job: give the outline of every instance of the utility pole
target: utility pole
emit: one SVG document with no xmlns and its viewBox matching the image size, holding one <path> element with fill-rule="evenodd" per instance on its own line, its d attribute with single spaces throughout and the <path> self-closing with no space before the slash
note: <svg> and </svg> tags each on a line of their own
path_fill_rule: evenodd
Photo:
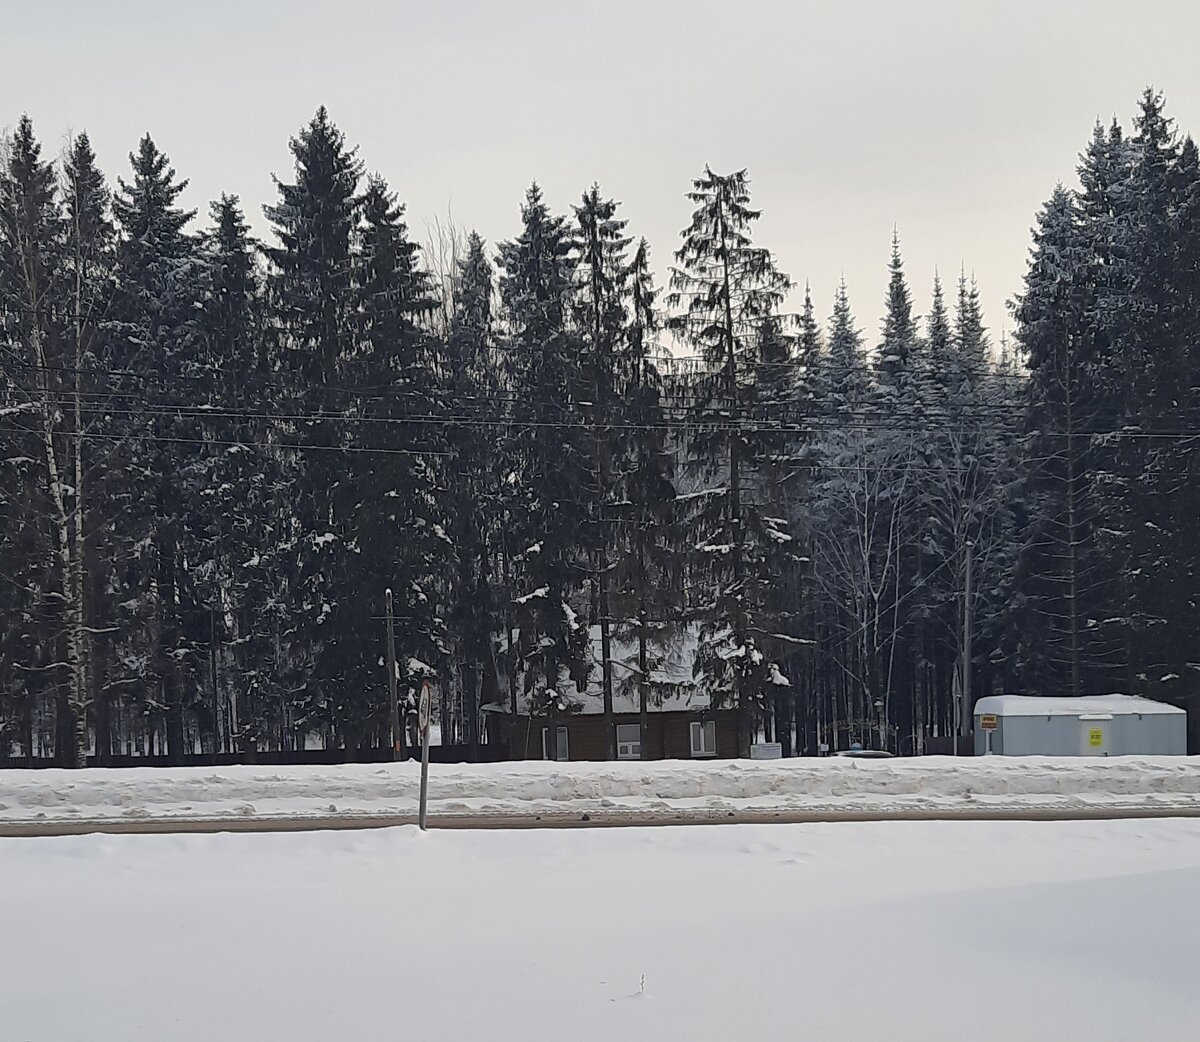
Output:
<svg viewBox="0 0 1200 1042">
<path fill-rule="evenodd" d="M 964 738 L 973 726 L 971 695 L 972 638 L 973 622 L 972 597 L 973 542 L 969 538 L 965 544 L 965 567 L 962 648 L 960 729 Z"/>
<path fill-rule="evenodd" d="M 421 739 L 421 763 L 419 809 L 419 827 L 422 832 L 427 830 L 427 811 L 428 777 L 431 706 L 431 694 L 429 682 L 425 680 L 422 684 L 418 706 L 418 727 Z"/>
<path fill-rule="evenodd" d="M 400 759 L 403 748 L 403 736 L 401 731 L 397 689 L 393 602 L 392 590 L 389 586 L 385 591 L 387 634 L 387 662 L 391 736 L 393 760 Z"/>
<path fill-rule="evenodd" d="M 217 631 L 217 615 L 216 598 L 220 594 L 214 594 L 214 603 L 210 608 L 210 645 L 209 652 L 212 689 L 213 731 L 213 753 L 222 753 L 221 732 L 222 713 L 218 666 Z M 231 752 L 233 749 L 233 740 L 226 720 L 226 736 Z"/>
</svg>

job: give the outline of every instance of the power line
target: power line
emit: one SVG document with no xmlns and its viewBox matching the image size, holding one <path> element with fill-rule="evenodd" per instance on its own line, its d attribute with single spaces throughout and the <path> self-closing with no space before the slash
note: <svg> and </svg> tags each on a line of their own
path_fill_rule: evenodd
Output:
<svg viewBox="0 0 1200 1042">
<path fill-rule="evenodd" d="M 148 378 L 147 373 L 134 370 L 92 367 L 52 366 L 22 361 L 11 363 L 28 369 L 55 372 L 118 376 L 144 380 Z M 856 366 L 834 361 L 826 356 L 821 356 L 812 368 L 815 374 L 826 373 L 892 373 L 885 363 L 865 358 Z M 645 360 L 656 364 L 715 364 L 714 360 L 701 355 L 652 354 L 640 356 Z M 799 360 L 768 362 L 741 359 L 738 369 L 805 370 L 810 368 L 809 364 Z M 507 357 L 520 354 L 532 355 L 528 349 L 520 346 L 493 344 L 476 348 L 477 353 Z M 1025 384 L 1030 383 L 1031 375 L 1022 373 L 1004 373 L 991 366 L 982 376 L 982 381 L 1009 380 Z M 927 378 L 930 374 L 917 367 L 902 371 L 914 377 Z M 201 380 L 209 378 L 208 374 L 174 374 L 183 379 Z M 209 365 L 210 371 L 236 377 L 244 374 L 232 373 L 217 365 Z M 590 347 L 574 353 L 587 362 L 592 354 Z M 355 392 L 357 388 L 338 388 L 334 385 L 322 384 L 323 389 Z M 717 366 L 703 373 L 690 375 L 720 375 L 721 369 Z M 278 353 L 282 358 L 299 351 L 293 348 L 284 348 Z M 435 362 L 430 368 L 439 368 Z"/>
<path fill-rule="evenodd" d="M 151 417 L 199 420 L 258 420 L 274 423 L 355 423 L 391 426 L 424 425 L 447 427 L 475 426 L 509 428 L 541 428 L 589 431 L 598 429 L 615 432 L 647 432 L 775 434 L 811 434 L 826 431 L 872 431 L 922 435 L 954 433 L 1008 434 L 1014 437 L 1066 437 L 1184 441 L 1200 437 L 1200 428 L 1146 430 L 1134 427 L 1020 431 L 1008 426 L 991 426 L 973 421 L 970 415 L 956 416 L 927 412 L 906 419 L 875 419 L 868 410 L 844 414 L 826 411 L 800 422 L 749 417 L 740 420 L 730 415 L 733 410 L 714 406 L 708 409 L 715 419 L 696 418 L 696 412 L 659 423 L 623 423 L 583 418 L 576 420 L 554 420 L 518 415 L 490 415 L 427 412 L 382 416 L 335 412 L 270 412 L 258 410 L 224 409 L 179 403 L 154 403 L 138 408 L 105 408 L 88 401 L 80 410 L 90 417 L 102 416 Z M 70 394 L 48 398 L 46 404 L 61 408 L 75 404 Z M 940 419 L 956 421 L 970 430 L 926 422 Z"/>
<path fill-rule="evenodd" d="M 438 450 L 404 449 L 342 445 L 332 446 L 299 443 L 222 440 L 204 438 L 194 439 L 158 435 L 108 434 L 97 432 L 69 433 L 70 438 L 78 437 L 83 439 L 122 442 L 126 441 L 242 448 L 257 448 L 284 451 L 323 451 L 362 454 L 426 457 L 451 457 L 455 453 Z M 34 435 L 40 432 L 19 428 L 0 428 L 0 433 L 19 433 Z"/>
</svg>

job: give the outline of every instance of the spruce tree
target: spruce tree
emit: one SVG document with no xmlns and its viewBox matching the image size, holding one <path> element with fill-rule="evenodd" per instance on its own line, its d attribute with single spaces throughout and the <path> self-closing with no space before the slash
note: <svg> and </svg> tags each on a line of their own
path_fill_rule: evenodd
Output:
<svg viewBox="0 0 1200 1042">
<path fill-rule="evenodd" d="M 1200 631 L 1200 455 L 1184 441 L 1176 442 L 1172 456 L 1159 465 L 1159 487 L 1170 496 L 1177 525 L 1172 546 L 1175 555 L 1171 567 L 1159 569 L 1159 575 L 1168 580 L 1169 603 L 1162 615 L 1168 619 L 1168 630 L 1159 636 L 1158 646 L 1163 650 L 1161 678 L 1175 672 L 1180 682 L 1171 693 L 1172 701 L 1189 709 L 1190 746 L 1194 748 L 1200 735 L 1200 672 L 1184 634 Z M 1173 214 L 1172 235 L 1176 264 L 1174 279 L 1178 295 L 1175 309 L 1182 385 L 1189 389 L 1178 398 L 1180 410 L 1193 426 L 1200 413 L 1200 152 L 1191 137 L 1184 139 L 1174 171 L 1177 206 Z M 1171 465 L 1178 467 L 1173 480 L 1166 476 Z"/>
<path fill-rule="evenodd" d="M 132 178 L 120 179 L 111 205 L 120 235 L 117 252 L 118 297 L 113 309 L 125 349 L 114 353 L 114 364 L 123 370 L 145 372 L 143 408 L 128 418 L 129 442 L 125 462 L 131 478 L 122 528 L 131 565 L 123 571 L 129 611 L 123 626 L 127 640 L 145 655 L 154 686 L 142 692 L 151 722 L 162 705 L 168 754 L 179 763 L 187 746 L 186 723 L 194 704 L 199 656 L 184 631 L 185 616 L 192 608 L 194 590 L 184 550 L 189 538 L 187 528 L 202 516 L 201 485 L 176 483 L 178 474 L 193 472 L 202 450 L 194 422 L 187 416 L 192 381 L 201 375 L 197 315 L 202 291 L 193 240 L 184 230 L 195 214 L 177 205 L 188 181 L 180 179 L 148 133 L 131 156 Z M 147 540 L 153 554 L 141 551 Z"/>
<path fill-rule="evenodd" d="M 919 346 L 918 329 L 912 306 L 912 298 L 904 271 L 898 233 L 894 231 L 888 270 L 889 276 L 881 341 L 878 350 L 878 385 L 883 408 L 898 417 L 908 418 L 913 402 Z"/>
<path fill-rule="evenodd" d="M 479 695 L 493 702 L 500 696 L 492 643 L 493 635 L 500 629 L 496 601 L 500 578 L 494 566 L 498 554 L 502 503 L 500 477 L 502 458 L 496 442 L 502 410 L 499 368 L 496 361 L 493 269 L 480 236 L 472 230 L 456 276 L 454 302 L 446 348 L 445 404 L 453 419 L 446 425 L 446 503 L 447 527 L 454 550 L 456 569 L 451 588 L 449 620 L 458 667 L 462 701 L 463 741 L 474 751 L 479 743 Z"/>
<path fill-rule="evenodd" d="M 512 395 L 510 453 L 515 493 L 511 522 L 518 544 L 512 560 L 519 565 L 519 594 L 512 599 L 519 630 L 518 652 L 525 665 L 525 690 L 534 711 L 558 712 L 569 706 L 569 691 L 560 690 L 563 671 L 570 670 L 577 684 L 584 685 L 589 669 L 589 634 L 571 600 L 590 571 L 580 534 L 593 514 L 591 424 L 580 403 L 592 399 L 584 358 L 584 345 L 572 325 L 568 307 L 574 283 L 574 245 L 566 219 L 551 214 L 536 183 L 527 191 L 522 213 L 523 228 L 520 237 L 501 244 L 499 262 L 503 272 L 498 285 L 509 332 L 505 342 L 507 381 Z"/>
<path fill-rule="evenodd" d="M 336 583 L 344 591 L 335 625 L 341 662 L 336 668 L 343 684 L 338 721 L 347 735 L 352 724 L 362 740 L 387 730 L 387 672 L 377 667 L 381 628 L 371 620 L 382 615 L 383 599 L 377 594 L 350 598 L 348 592 L 378 589 L 381 575 L 394 593 L 396 639 L 402 686 L 408 696 L 415 696 L 422 681 L 439 673 L 447 649 L 439 583 L 448 563 L 450 546 L 437 462 L 442 450 L 442 418 L 439 408 L 439 344 L 427 331 L 427 319 L 436 306 L 429 277 L 420 264 L 418 246 L 410 240 L 402 206 L 380 177 L 371 176 L 363 197 L 356 277 L 358 336 L 357 354 L 346 366 L 351 385 L 365 390 L 358 405 L 363 422 L 354 436 L 356 451 L 346 461 L 344 475 L 334 495 L 334 512 L 342 555 Z"/>
<path fill-rule="evenodd" d="M 784 332 L 782 318 L 769 315 L 760 325 L 757 373 L 748 407 L 749 422 L 758 428 L 751 492 L 755 506 L 764 516 L 764 532 L 768 540 L 763 549 L 762 574 L 767 612 L 772 620 L 773 632 L 764 638 L 761 645 L 772 661 L 767 673 L 765 730 L 768 738 L 779 741 L 790 756 L 793 693 L 791 676 L 797 676 L 800 658 L 809 640 L 801 634 L 802 607 L 801 568 L 809 562 L 799 537 L 808 497 L 807 467 L 811 458 L 803 386 L 794 355 L 796 338 Z"/>
<path fill-rule="evenodd" d="M 751 208 L 747 172 L 718 175 L 707 168 L 688 195 L 695 208 L 672 270 L 670 305 L 680 310 L 672 321 L 675 329 L 704 359 L 709 369 L 697 385 L 700 402 L 695 414 L 694 450 L 697 460 L 724 482 L 701 499 L 695 518 L 697 572 L 708 588 L 704 601 L 693 609 L 701 621 L 701 640 L 696 667 L 711 690 L 715 705 L 731 705 L 737 710 L 739 755 L 748 755 L 757 716 L 765 705 L 767 692 L 780 676 L 778 664 L 767 660 L 770 641 L 785 638 L 774 610 L 773 562 L 781 544 L 790 540 L 785 521 L 755 496 L 754 474 L 769 451 L 763 426 L 752 421 L 751 407 L 756 391 L 764 339 L 785 338 L 778 310 L 791 284 L 766 249 L 755 246 L 750 233 L 760 214 Z"/>
<path fill-rule="evenodd" d="M 811 557 L 814 538 L 813 513 L 817 482 L 817 448 L 820 436 L 819 418 L 823 357 L 823 345 L 810 285 L 806 283 L 796 342 L 796 361 L 794 369 L 796 422 L 798 426 L 791 512 L 794 534 L 802 541 L 804 552 Z M 818 585 L 813 581 L 810 565 L 798 579 L 798 631 L 811 640 L 812 649 L 795 661 L 789 673 L 800 684 L 792 699 L 796 740 L 794 755 L 816 752 L 819 742 L 817 733 L 820 656 L 819 646 L 822 612 Z M 784 754 L 789 755 L 789 730 L 784 728 L 778 739 L 784 743 Z"/>
<path fill-rule="evenodd" d="M 955 522 L 959 517 L 958 479 L 962 472 L 964 423 L 988 422 L 985 417 L 971 417 L 962 407 L 962 368 L 940 276 L 935 272 L 930 309 L 925 325 L 924 368 L 919 374 L 929 427 L 920 456 L 925 472 L 917 491 L 917 516 L 923 523 L 914 547 L 918 559 L 916 578 L 927 590 L 913 610 L 919 658 L 918 674 L 914 684 L 914 717 L 922 722 L 920 734 L 932 726 L 940 736 L 952 732 L 956 712 L 951 686 L 944 681 L 955 672 L 961 633 L 962 568 L 948 566 L 951 560 L 965 559 L 962 546 L 964 534 Z"/>
<path fill-rule="evenodd" d="M 1100 399 L 1092 375 L 1097 341 L 1088 317 L 1094 310 L 1094 292 L 1088 269 L 1089 257 L 1076 198 L 1060 184 L 1039 215 L 1024 291 L 1016 304 L 1017 336 L 1031 374 L 1030 405 L 1025 427 L 1025 469 L 1019 521 L 1022 547 L 1019 570 L 1025 624 L 1020 654 L 1025 676 L 1040 688 L 1076 694 L 1118 687 L 1123 655 L 1120 636 L 1099 623 L 1111 618 L 1112 580 L 1095 541 L 1100 514 L 1086 478 L 1094 466 L 1089 433 L 1096 426 Z"/>
<path fill-rule="evenodd" d="M 819 605 L 817 673 L 824 692 L 818 709 L 817 739 L 837 749 L 840 735 L 861 712 L 861 683 L 861 667 L 866 605 L 858 580 L 865 568 L 858 526 L 859 482 L 854 478 L 866 476 L 863 467 L 863 430 L 854 420 L 870 403 L 870 384 L 862 338 L 851 311 L 844 278 L 836 290 L 833 310 L 827 324 L 827 346 L 815 377 L 814 390 L 820 420 L 812 453 L 814 500 L 808 529 L 814 557 L 812 573 Z"/>
<path fill-rule="evenodd" d="M 636 668 L 618 679 L 618 690 L 637 693 L 642 759 L 650 759 L 649 710 L 657 694 L 653 678 L 682 636 L 683 599 L 682 578 L 684 559 L 675 481 L 674 449 L 670 436 L 663 378 L 655 358 L 659 320 L 647 242 L 640 240 L 628 273 L 629 320 L 622 355 L 620 392 L 624 430 L 620 453 L 614 461 L 612 494 L 616 546 L 611 585 L 615 635 L 622 640 L 632 639 L 637 649 Z"/>
<path fill-rule="evenodd" d="M 347 539 L 351 519 L 335 514 L 335 500 L 345 472 L 350 426 L 344 418 L 357 412 L 359 390 L 345 383 L 358 349 L 354 284 L 354 237 L 361 204 L 358 193 L 363 166 L 323 106 L 289 143 L 295 165 L 293 182 L 275 179 L 280 201 L 263 209 L 279 242 L 265 251 L 270 261 L 267 284 L 273 350 L 281 376 L 292 384 L 292 414 L 303 417 L 282 429 L 289 443 L 301 445 L 293 464 L 298 475 L 292 505 L 296 528 L 295 557 L 289 563 L 287 581 L 294 607 L 293 657 L 309 678 L 303 689 L 293 694 L 282 708 L 278 741 L 281 747 L 302 742 L 305 732 L 334 725 L 333 741 L 339 745 L 344 737 L 338 730 L 346 658 L 339 649 L 343 640 L 354 646 L 353 621 L 338 623 L 339 598 L 369 599 L 381 606 L 382 591 L 348 591 L 337 586 L 335 577 L 352 550 Z M 347 716 L 356 730 L 362 714 L 356 708 Z"/>
<path fill-rule="evenodd" d="M 881 616 L 887 623 L 874 633 L 879 643 L 879 689 L 873 693 L 873 707 L 881 743 L 894 728 L 899 733 L 911 733 L 914 704 L 913 690 L 919 650 L 914 647 L 913 618 L 921 615 L 924 588 L 918 585 L 920 564 L 915 548 L 919 545 L 924 525 L 917 504 L 920 467 L 925 449 L 919 436 L 927 410 L 922 375 L 929 369 L 904 269 L 898 234 L 894 229 L 888 271 L 889 275 L 875 390 L 876 403 L 869 449 L 875 465 L 885 473 L 877 521 L 881 527 L 872 539 L 880 555 L 877 574 L 886 578 Z"/>
<path fill-rule="evenodd" d="M 1092 367 L 1106 437 L 1093 437 L 1093 451 L 1101 463 L 1090 476 L 1106 518 L 1097 538 L 1111 571 L 1120 577 L 1107 624 L 1120 626 L 1128 651 L 1127 685 L 1186 702 L 1199 688 L 1181 650 L 1197 620 L 1194 553 L 1196 526 L 1188 507 L 1192 451 L 1187 440 L 1176 435 L 1195 403 L 1195 316 L 1185 258 L 1191 245 L 1179 215 L 1186 213 L 1189 183 L 1194 181 L 1194 147 L 1189 167 L 1161 94 L 1148 87 L 1141 96 L 1134 134 L 1108 167 L 1097 170 L 1098 160 L 1089 152 L 1080 171 L 1093 190 L 1085 194 L 1083 224 L 1089 243 L 1100 243 L 1093 265 L 1097 309 L 1090 323 L 1096 330 L 1097 346 Z M 1105 182 L 1115 182 L 1103 209 Z"/>
<path fill-rule="evenodd" d="M 287 611 L 286 564 L 294 549 L 289 458 L 273 446 L 283 439 L 270 417 L 286 404 L 266 339 L 262 274 L 258 261 L 258 249 L 236 196 L 224 195 L 210 206 L 211 227 L 204 236 L 201 253 L 206 285 L 202 322 L 203 386 L 210 399 L 204 422 L 213 444 L 201 464 L 209 511 L 194 553 L 206 563 L 199 598 L 209 617 L 196 619 L 199 629 L 208 621 L 208 684 L 214 743 L 227 750 L 252 750 L 278 732 L 285 692 L 297 683 L 289 668 L 287 640 L 291 614 Z"/>
<path fill-rule="evenodd" d="M 616 218 L 617 202 L 601 197 L 598 185 L 592 185 L 574 211 L 579 233 L 576 262 L 575 318 L 588 346 L 591 391 L 589 408 L 593 430 L 591 467 L 594 492 L 590 538 L 593 561 L 594 616 L 600 632 L 603 709 L 606 759 L 616 756 L 616 735 L 613 714 L 613 672 L 609 594 L 613 533 L 611 511 L 614 459 L 622 452 L 623 414 L 617 386 L 623 374 L 618 373 L 619 355 L 626 317 L 624 287 L 626 276 L 625 252 L 631 240 L 625 233 L 625 221 Z"/>
<path fill-rule="evenodd" d="M 129 400 L 107 395 L 116 381 L 102 374 L 111 355 L 111 306 L 115 293 L 115 234 L 110 215 L 110 192 L 86 132 L 71 139 L 63 165 L 62 187 L 64 219 L 63 279 L 65 354 L 69 357 L 75 407 L 74 426 L 79 436 L 74 454 L 75 548 L 82 572 L 83 614 L 87 624 L 83 638 L 87 667 L 84 680 L 94 725 L 96 763 L 107 764 L 114 745 L 114 709 L 121 704 L 110 682 L 114 643 L 109 591 L 113 588 L 117 567 L 114 550 L 119 543 L 120 512 L 112 508 L 113 492 L 121 486 L 121 476 L 110 464 L 119 433 L 102 413 L 105 406 L 124 406 Z"/>
<path fill-rule="evenodd" d="M 801 414 L 811 426 L 818 391 L 822 353 L 821 332 L 815 317 L 815 308 L 810 287 L 806 282 L 804 301 L 800 315 L 796 349 L 796 364 L 797 400 L 801 409 Z"/>
</svg>

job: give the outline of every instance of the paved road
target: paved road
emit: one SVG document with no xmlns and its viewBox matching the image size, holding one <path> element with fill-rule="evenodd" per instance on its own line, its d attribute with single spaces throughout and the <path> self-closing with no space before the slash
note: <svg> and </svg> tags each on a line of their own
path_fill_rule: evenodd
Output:
<svg viewBox="0 0 1200 1042">
<path fill-rule="evenodd" d="M 1182 817 L 1200 817 L 1200 804 L 1174 806 L 1072 807 L 1052 806 L 1013 808 L 979 806 L 950 809 L 917 809 L 862 811 L 815 810 L 810 812 L 757 810 L 729 811 L 698 810 L 649 812 L 612 810 L 541 815 L 529 814 L 480 815 L 430 815 L 429 826 L 434 829 L 507 829 L 649 827 L 658 826 L 938 820 L 969 821 L 1025 820 L 1030 821 L 1101 820 Z M 364 814 L 332 814 L 285 817 L 244 816 L 22 821 L 0 822 L 0 837 L 44 837 L 91 834 L 150 834 L 313 831 L 369 829 L 417 824 L 416 815 Z"/>
</svg>

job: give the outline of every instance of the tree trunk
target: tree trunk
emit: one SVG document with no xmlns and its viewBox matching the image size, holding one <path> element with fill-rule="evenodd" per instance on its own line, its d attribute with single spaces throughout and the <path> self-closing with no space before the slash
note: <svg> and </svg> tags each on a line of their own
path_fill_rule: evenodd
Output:
<svg viewBox="0 0 1200 1042">
<path fill-rule="evenodd" d="M 516 681 L 516 664 L 512 637 L 513 629 L 512 598 L 510 564 L 507 547 L 507 535 L 501 535 L 501 560 L 502 576 L 505 604 L 504 618 L 505 632 L 505 664 L 506 680 L 508 688 L 511 718 L 516 726 L 518 703 Z"/>
<path fill-rule="evenodd" d="M 451 696 L 452 686 L 448 682 L 443 685 L 439 694 L 439 722 L 442 745 L 454 745 L 461 741 L 461 734 L 456 734 L 455 728 L 453 700 Z M 464 692 L 463 705 L 465 714 L 465 694 Z M 465 690 L 465 677 L 462 681 Z"/>
<path fill-rule="evenodd" d="M 156 536 L 157 550 L 157 588 L 160 623 L 158 657 L 159 672 L 166 711 L 167 753 L 172 765 L 182 765 L 185 749 L 184 714 L 178 668 L 175 657 L 179 644 L 176 579 L 176 547 L 173 526 L 168 522 L 161 522 Z M 167 490 L 160 485 L 160 518 L 165 511 Z"/>
<path fill-rule="evenodd" d="M 1067 489 L 1069 584 L 1070 668 L 1070 693 L 1078 697 L 1081 693 L 1079 654 L 1079 621 L 1077 559 L 1076 479 L 1074 453 L 1073 402 L 1073 392 L 1069 359 L 1066 386 Z"/>
<path fill-rule="evenodd" d="M 608 537 L 603 515 L 609 480 L 607 450 L 604 438 L 606 431 L 602 426 L 607 414 L 606 386 L 603 375 L 606 362 L 602 331 L 600 257 L 598 249 L 593 255 L 591 268 L 594 363 L 595 367 L 594 442 L 597 470 L 596 515 L 597 550 L 596 554 L 599 622 L 601 636 L 602 700 L 605 740 L 605 761 L 616 757 L 616 736 L 613 705 L 613 679 L 609 609 L 607 542 Z"/>
<path fill-rule="evenodd" d="M 218 662 L 219 656 L 217 617 L 217 607 L 210 608 L 210 648 L 209 663 L 212 692 L 212 711 L 213 715 L 212 734 L 213 753 L 217 754 L 223 751 L 222 734 L 222 707 L 220 693 L 220 679 Z"/>
<path fill-rule="evenodd" d="M 644 531 L 639 529 L 637 551 L 638 581 L 638 681 L 640 745 L 641 760 L 650 759 L 649 739 L 649 687 L 647 633 L 648 618 L 647 589 L 647 578 L 645 572 L 645 562 Z"/>
<path fill-rule="evenodd" d="M 793 754 L 791 727 L 791 705 L 792 699 L 782 690 L 775 693 L 774 704 L 775 740 L 780 743 L 782 748 L 781 753 L 783 757 L 790 758 Z"/>
<path fill-rule="evenodd" d="M 732 541 L 732 563 L 734 600 L 734 639 L 739 647 L 745 648 L 747 635 L 742 600 L 745 594 L 743 587 L 743 534 L 741 510 L 739 443 L 735 427 L 742 418 L 738 405 L 736 361 L 729 264 L 728 234 L 722 209 L 719 217 L 723 272 L 722 292 L 726 354 L 725 381 L 732 423 L 728 443 L 730 522 Z M 737 716 L 738 757 L 748 757 L 752 741 L 753 717 L 748 693 L 744 689 L 744 679 L 735 659 L 733 670 L 734 699 Z"/>
<path fill-rule="evenodd" d="M 613 678 L 607 573 L 607 557 L 601 549 L 599 567 L 601 651 L 602 659 L 602 685 L 605 743 L 605 760 L 616 758 L 616 737 L 613 702 Z"/>
<path fill-rule="evenodd" d="M 27 686 L 22 713 L 21 728 L 22 742 L 25 754 L 29 758 L 31 767 L 34 754 L 34 717 L 33 706 L 34 696 Z"/>
<path fill-rule="evenodd" d="M 64 602 L 65 654 L 68 676 L 66 694 L 61 707 L 67 718 L 61 725 L 73 735 L 70 747 L 61 749 L 61 763 L 67 767 L 82 767 L 86 765 L 87 746 L 86 697 L 86 666 L 84 658 L 84 616 L 82 602 L 82 568 L 77 559 L 78 542 L 73 538 L 70 514 L 66 507 L 64 490 L 54 437 L 55 409 L 51 404 L 45 353 L 41 332 L 35 322 L 32 333 L 35 355 L 42 370 L 38 377 L 41 411 L 43 444 L 46 456 L 50 495 L 53 506 L 57 561 Z"/>
<path fill-rule="evenodd" d="M 462 692 L 462 707 L 464 731 L 463 739 L 469 750 L 470 762 L 477 762 L 479 757 L 479 739 L 478 670 L 475 662 L 461 662 L 460 673 Z"/>
</svg>

